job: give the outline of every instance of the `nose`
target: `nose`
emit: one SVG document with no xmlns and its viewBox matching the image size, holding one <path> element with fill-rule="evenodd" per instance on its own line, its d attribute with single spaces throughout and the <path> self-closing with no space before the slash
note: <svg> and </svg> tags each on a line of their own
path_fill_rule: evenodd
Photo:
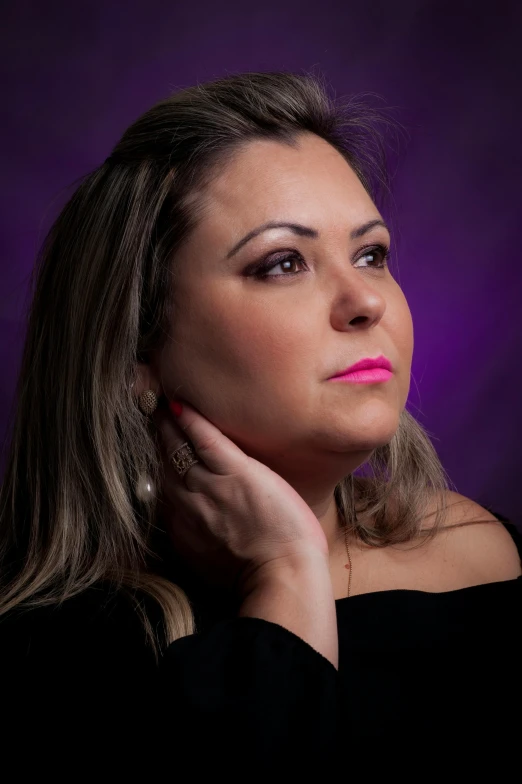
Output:
<svg viewBox="0 0 522 784">
<path fill-rule="evenodd" d="M 333 328 L 342 331 L 347 331 L 371 327 L 378 323 L 383 316 L 386 309 L 386 300 L 382 293 L 372 281 L 366 280 L 358 269 L 349 269 L 342 277 L 338 284 L 334 300 L 331 309 L 331 321 Z"/>
</svg>

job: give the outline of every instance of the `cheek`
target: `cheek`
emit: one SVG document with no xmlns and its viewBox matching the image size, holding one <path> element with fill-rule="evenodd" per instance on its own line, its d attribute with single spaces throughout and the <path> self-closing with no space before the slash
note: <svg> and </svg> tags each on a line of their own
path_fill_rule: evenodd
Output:
<svg viewBox="0 0 522 784">
<path fill-rule="evenodd" d="M 396 340 L 399 351 L 404 364 L 408 363 L 411 366 L 414 342 L 414 331 L 412 317 L 410 309 L 406 299 L 401 290 L 401 302 L 398 311 L 396 330 Z"/>
<path fill-rule="evenodd" d="M 274 386 L 283 373 L 292 375 L 295 368 L 301 368 L 304 374 L 305 368 L 298 352 L 306 353 L 310 362 L 310 334 L 302 334 L 310 320 L 304 319 L 299 322 L 288 307 L 271 307 L 251 299 L 247 301 L 245 297 L 209 297 L 208 292 L 203 301 L 199 300 L 197 309 L 186 310 L 173 326 L 172 333 L 176 339 L 170 348 L 169 364 L 189 379 L 212 379 L 212 383 L 227 387 L 254 382 L 267 389 Z"/>
<path fill-rule="evenodd" d="M 396 348 L 400 382 L 399 389 L 400 400 L 399 401 L 401 408 L 406 404 L 410 388 L 411 380 L 411 370 L 414 342 L 414 336 L 412 316 L 406 300 L 401 290 L 398 302 L 394 310 L 394 315 L 389 324 L 388 332 Z"/>
<path fill-rule="evenodd" d="M 192 312 L 186 310 L 171 331 L 175 337 L 163 359 L 164 378 L 170 388 L 191 403 L 243 449 L 253 455 L 257 449 L 269 452 L 284 446 L 279 441 L 284 433 L 287 439 L 297 409 L 307 411 L 316 392 L 314 385 L 310 383 L 310 367 L 317 367 L 317 349 L 311 343 L 311 320 L 307 317 L 296 324 L 296 316 L 287 308 L 276 309 L 260 303 L 237 298 L 228 301 L 223 297 L 210 303 L 207 296 Z M 298 384 L 300 373 L 304 381 Z"/>
<path fill-rule="evenodd" d="M 313 337 L 306 328 L 306 320 L 291 316 L 291 312 L 288 308 L 276 313 L 257 308 L 251 309 L 236 318 L 226 319 L 223 325 L 224 330 L 217 340 L 223 340 L 223 346 L 227 346 L 230 358 L 236 365 L 237 372 L 247 381 L 252 380 L 261 385 L 261 388 L 275 392 L 281 385 L 288 394 L 288 383 L 298 381 L 300 376 L 304 379 L 309 371 L 310 365 L 314 356 Z"/>
</svg>

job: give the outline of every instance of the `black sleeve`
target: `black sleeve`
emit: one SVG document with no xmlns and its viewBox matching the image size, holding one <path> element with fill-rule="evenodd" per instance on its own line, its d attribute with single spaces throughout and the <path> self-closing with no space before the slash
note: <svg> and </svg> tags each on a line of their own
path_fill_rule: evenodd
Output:
<svg viewBox="0 0 522 784">
<path fill-rule="evenodd" d="M 254 776 L 274 772 L 323 772 L 330 758 L 337 758 L 338 672 L 326 658 L 286 628 L 259 618 L 237 617 L 217 622 L 209 630 L 173 641 L 157 662 L 144 642 L 141 622 L 126 602 L 118 600 L 116 610 L 91 613 L 79 602 L 72 600 L 59 610 L 44 613 L 28 612 L 18 624 L 0 624 L 0 659 L 5 677 L 2 703 L 4 764 L 11 753 L 20 771 L 30 772 L 26 765 L 38 764 L 38 772 L 67 777 L 79 768 L 100 775 L 100 769 L 122 776 L 145 774 L 148 781 L 183 780 L 189 775 L 213 774 Z"/>
<path fill-rule="evenodd" d="M 339 687 L 337 670 L 325 657 L 296 635 L 280 625 L 258 618 L 242 617 L 220 622 L 205 633 L 183 638 L 171 644 L 161 663 L 161 687 L 174 705 L 178 705 L 184 724 L 182 731 L 186 744 L 197 735 L 204 740 L 203 747 L 223 766 L 240 757 L 264 771 L 284 768 L 295 773 L 300 769 L 310 772 L 311 768 L 322 770 L 332 755 L 337 755 L 337 723 Z"/>
</svg>

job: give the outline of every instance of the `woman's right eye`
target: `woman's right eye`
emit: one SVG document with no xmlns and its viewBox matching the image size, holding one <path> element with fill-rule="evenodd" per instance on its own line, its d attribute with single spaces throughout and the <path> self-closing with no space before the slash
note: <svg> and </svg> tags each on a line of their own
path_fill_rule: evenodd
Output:
<svg viewBox="0 0 522 784">
<path fill-rule="evenodd" d="M 256 270 L 253 274 L 257 279 L 288 277 L 292 277 L 300 273 L 289 271 L 289 266 L 299 263 L 304 264 L 299 253 L 294 252 L 292 253 L 286 253 L 278 258 L 273 256 L 269 258 L 268 263 L 265 263 Z M 287 273 L 269 274 L 272 270 L 278 267 L 285 269 L 286 266 Z"/>
</svg>

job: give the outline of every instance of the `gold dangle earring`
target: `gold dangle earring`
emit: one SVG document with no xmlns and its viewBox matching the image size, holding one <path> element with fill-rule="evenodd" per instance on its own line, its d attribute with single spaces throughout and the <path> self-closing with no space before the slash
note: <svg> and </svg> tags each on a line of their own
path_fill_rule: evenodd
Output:
<svg viewBox="0 0 522 784">
<path fill-rule="evenodd" d="M 154 484 L 150 476 L 143 471 L 139 476 L 135 488 L 135 494 L 138 499 L 144 503 L 150 503 L 155 496 L 155 489 Z M 149 389 L 139 395 L 138 404 L 140 409 L 145 416 L 149 416 L 154 412 L 158 405 L 158 397 L 153 390 Z"/>
</svg>

